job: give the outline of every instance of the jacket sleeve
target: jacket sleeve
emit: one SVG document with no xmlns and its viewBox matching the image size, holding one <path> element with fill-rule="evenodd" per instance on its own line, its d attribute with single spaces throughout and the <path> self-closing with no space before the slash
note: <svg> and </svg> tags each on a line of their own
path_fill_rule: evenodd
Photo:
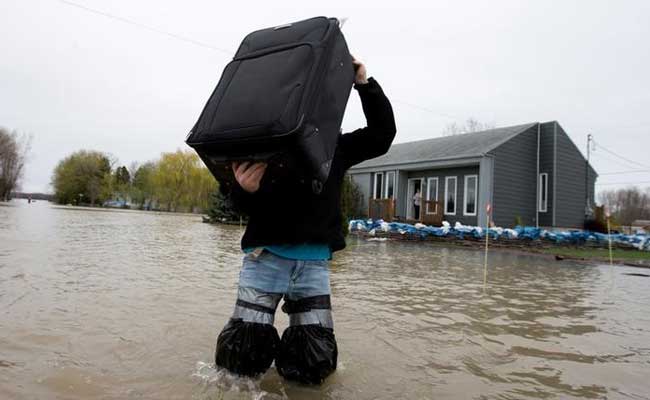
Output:
<svg viewBox="0 0 650 400">
<path fill-rule="evenodd" d="M 342 135 L 339 141 L 339 146 L 344 162 L 345 169 L 366 160 L 377 157 L 386 153 L 391 145 L 396 133 L 396 127 L 392 107 L 377 81 L 371 77 L 365 85 L 354 85 L 360 97 L 364 114 L 368 125 L 364 128 L 358 129 L 353 132 Z"/>
</svg>

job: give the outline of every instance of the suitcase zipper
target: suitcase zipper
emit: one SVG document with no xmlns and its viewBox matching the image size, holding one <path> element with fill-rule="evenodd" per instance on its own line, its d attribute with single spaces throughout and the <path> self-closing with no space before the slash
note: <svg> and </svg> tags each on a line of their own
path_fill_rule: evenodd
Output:
<svg viewBox="0 0 650 400">
<path fill-rule="evenodd" d="M 238 57 L 234 57 L 232 61 L 241 61 L 249 59 L 254 58 L 260 57 L 268 54 L 273 53 L 289 50 L 297 47 L 304 46 L 309 46 L 313 49 L 315 45 L 310 42 L 299 42 L 297 43 L 293 43 L 270 47 L 248 53 L 244 55 Z"/>
<path fill-rule="evenodd" d="M 279 138 L 284 137 L 290 135 L 294 133 L 302 127 L 304 120 L 304 113 L 300 118 L 296 126 L 292 129 L 286 132 L 277 134 L 260 139 L 259 137 L 235 138 L 221 138 L 210 141 L 211 140 L 193 143 L 190 145 L 193 147 L 197 146 L 208 145 L 215 142 L 253 142 L 262 140 L 263 141 L 267 140 L 270 138 Z M 191 135 L 194 132 L 190 132 Z"/>
</svg>

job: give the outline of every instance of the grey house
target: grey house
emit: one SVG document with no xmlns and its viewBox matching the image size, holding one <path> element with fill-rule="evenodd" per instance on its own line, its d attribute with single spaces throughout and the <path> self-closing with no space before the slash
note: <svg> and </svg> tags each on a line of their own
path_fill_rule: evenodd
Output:
<svg viewBox="0 0 650 400">
<path fill-rule="evenodd" d="M 373 204 L 387 204 L 392 207 L 389 219 L 412 221 L 433 222 L 449 221 L 453 225 L 456 221 L 469 225 L 485 225 L 487 203 L 492 207 L 492 220 L 497 226 L 510 227 L 518 222 L 528 226 L 582 228 L 586 214 L 594 203 L 594 187 L 597 174 L 558 122 L 552 121 L 544 123 L 531 123 L 467 134 L 430 139 L 393 145 L 385 155 L 359 164 L 349 170 L 350 177 L 361 189 L 371 217 L 377 217 Z M 413 197 L 419 188 L 422 199 L 417 219 Z"/>
</svg>

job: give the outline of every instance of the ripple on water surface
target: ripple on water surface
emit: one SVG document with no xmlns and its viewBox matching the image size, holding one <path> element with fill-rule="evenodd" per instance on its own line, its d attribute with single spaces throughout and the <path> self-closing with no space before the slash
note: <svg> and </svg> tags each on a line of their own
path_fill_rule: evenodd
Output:
<svg viewBox="0 0 650 400">
<path fill-rule="evenodd" d="M 198 216 L 128 211 L 96 211 L 17 202 L 12 207 L 0 206 L 0 387 L 0 398 L 24 399 L 39 398 L 93 399 L 154 398 L 177 399 L 290 399 L 497 398 L 646 398 L 650 390 L 650 328 L 648 279 L 627 275 L 635 270 L 551 262 L 545 259 L 502 253 L 490 254 L 487 290 L 483 290 L 482 252 L 421 244 L 349 239 L 348 248 L 337 254 L 331 265 L 334 314 L 339 351 L 339 370 L 320 387 L 312 387 L 283 382 L 274 368 L 258 379 L 237 378 L 211 365 L 217 334 L 230 315 L 234 303 L 241 257 L 239 247 L 240 227 L 203 225 Z M 276 326 L 281 333 L 289 321 L 278 311 Z"/>
</svg>

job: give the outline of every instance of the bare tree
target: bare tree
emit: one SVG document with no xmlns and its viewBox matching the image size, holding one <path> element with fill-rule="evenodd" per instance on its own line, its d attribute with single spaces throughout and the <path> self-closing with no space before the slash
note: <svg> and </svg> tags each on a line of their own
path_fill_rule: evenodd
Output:
<svg viewBox="0 0 650 400">
<path fill-rule="evenodd" d="M 464 123 L 460 124 L 454 122 L 447 125 L 443 132 L 443 136 L 451 136 L 460 134 L 477 132 L 481 131 L 495 128 L 495 124 L 491 123 L 481 122 L 474 118 L 468 118 Z"/>
<path fill-rule="evenodd" d="M 15 131 L 10 132 L 6 129 L 0 127 L 0 200 L 8 200 L 12 191 L 18 188 L 23 172 L 27 157 L 31 144 L 31 136 L 25 135 L 20 135 Z"/>
<path fill-rule="evenodd" d="M 622 189 L 603 191 L 599 193 L 599 201 L 604 205 L 608 207 L 612 215 L 619 224 L 626 225 L 630 225 L 634 220 L 641 219 L 645 220 L 650 219 L 650 188 L 646 188 L 644 192 L 640 187 L 631 187 Z"/>
</svg>

